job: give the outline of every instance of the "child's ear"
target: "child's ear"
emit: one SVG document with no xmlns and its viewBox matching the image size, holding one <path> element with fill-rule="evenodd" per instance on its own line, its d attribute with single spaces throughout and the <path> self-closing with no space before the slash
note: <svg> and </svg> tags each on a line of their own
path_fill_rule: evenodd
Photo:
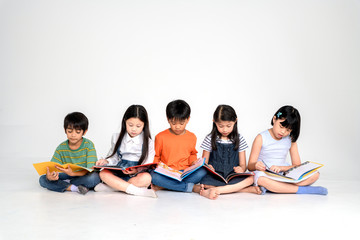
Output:
<svg viewBox="0 0 360 240">
<path fill-rule="evenodd" d="M 277 118 L 275 117 L 277 116 L 274 116 L 271 123 L 273 125 Z"/>
<path fill-rule="evenodd" d="M 186 123 L 188 123 L 190 119 L 190 115 L 186 120 Z"/>
</svg>

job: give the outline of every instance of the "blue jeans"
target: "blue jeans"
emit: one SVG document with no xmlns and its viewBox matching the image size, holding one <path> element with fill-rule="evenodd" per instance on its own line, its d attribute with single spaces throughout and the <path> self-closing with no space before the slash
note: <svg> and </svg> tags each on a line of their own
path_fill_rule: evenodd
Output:
<svg viewBox="0 0 360 240">
<path fill-rule="evenodd" d="M 152 178 L 152 182 L 154 185 L 162 187 L 171 190 L 182 192 L 192 192 L 193 188 L 194 185 L 200 182 L 203 177 L 207 174 L 207 172 L 205 168 L 202 167 L 197 170 L 189 175 L 181 181 L 176 180 L 155 172 L 152 169 L 150 172 Z"/>
<path fill-rule="evenodd" d="M 43 187 L 53 191 L 60 192 L 64 192 L 70 185 L 74 185 L 77 186 L 82 185 L 90 189 L 94 188 L 94 187 L 101 182 L 98 172 L 92 172 L 82 176 L 78 177 L 70 176 L 64 173 L 59 173 L 59 179 L 55 181 L 51 181 L 46 178 L 46 175 L 42 175 L 39 180 L 40 185 Z M 64 181 L 65 180 L 70 180 L 70 182 Z"/>
</svg>

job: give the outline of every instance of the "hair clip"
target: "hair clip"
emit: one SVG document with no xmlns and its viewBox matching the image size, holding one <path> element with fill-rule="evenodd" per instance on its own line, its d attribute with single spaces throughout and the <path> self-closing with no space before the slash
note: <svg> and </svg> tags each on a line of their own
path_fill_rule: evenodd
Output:
<svg viewBox="0 0 360 240">
<path fill-rule="evenodd" d="M 277 113 L 277 118 L 281 118 L 279 117 L 283 114 L 280 112 Z"/>
</svg>

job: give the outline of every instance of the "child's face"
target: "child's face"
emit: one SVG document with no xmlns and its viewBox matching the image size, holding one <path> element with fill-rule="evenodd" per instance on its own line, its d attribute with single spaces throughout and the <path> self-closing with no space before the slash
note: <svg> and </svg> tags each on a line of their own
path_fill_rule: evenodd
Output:
<svg viewBox="0 0 360 240">
<path fill-rule="evenodd" d="M 86 131 L 85 132 L 81 129 L 75 129 L 71 127 L 67 127 L 65 131 L 69 142 L 69 145 L 79 145 L 77 144 L 81 143 L 83 135 L 85 135 Z"/>
<path fill-rule="evenodd" d="M 222 138 L 223 138 L 227 139 L 229 134 L 233 131 L 234 126 L 236 122 L 234 121 L 217 121 L 219 122 L 215 122 L 217 129 L 222 136 Z"/>
<path fill-rule="evenodd" d="M 133 138 L 134 137 L 138 136 L 143 130 L 144 126 L 144 122 L 143 122 L 138 118 L 130 118 L 125 122 L 126 124 L 126 131 L 128 132 L 129 136 Z"/>
<path fill-rule="evenodd" d="M 291 133 L 292 130 L 281 125 L 281 123 L 285 121 L 287 119 L 276 119 L 276 118 L 274 115 L 273 122 L 273 126 L 272 131 L 275 138 L 275 139 L 279 140 L 287 136 Z"/>
<path fill-rule="evenodd" d="M 168 123 L 169 121 L 171 131 L 176 135 L 180 135 L 185 133 L 186 126 L 188 123 L 190 118 L 186 118 L 188 119 L 182 120 L 168 119 Z"/>
</svg>

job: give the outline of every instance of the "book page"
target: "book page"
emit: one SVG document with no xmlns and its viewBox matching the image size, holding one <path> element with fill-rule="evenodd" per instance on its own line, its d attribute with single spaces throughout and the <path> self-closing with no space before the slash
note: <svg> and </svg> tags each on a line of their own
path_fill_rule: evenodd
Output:
<svg viewBox="0 0 360 240">
<path fill-rule="evenodd" d="M 178 170 L 176 170 L 172 168 L 161 162 L 160 161 L 155 169 L 155 173 L 156 172 L 160 174 L 164 175 L 177 180 L 180 181 L 182 180 L 181 176 L 182 172 Z"/>
<path fill-rule="evenodd" d="M 311 171 L 316 170 L 324 165 L 312 162 L 306 161 L 308 162 L 305 162 L 301 165 L 288 170 L 284 175 L 287 177 L 289 177 L 296 180 L 301 179 L 302 176 Z"/>
</svg>

